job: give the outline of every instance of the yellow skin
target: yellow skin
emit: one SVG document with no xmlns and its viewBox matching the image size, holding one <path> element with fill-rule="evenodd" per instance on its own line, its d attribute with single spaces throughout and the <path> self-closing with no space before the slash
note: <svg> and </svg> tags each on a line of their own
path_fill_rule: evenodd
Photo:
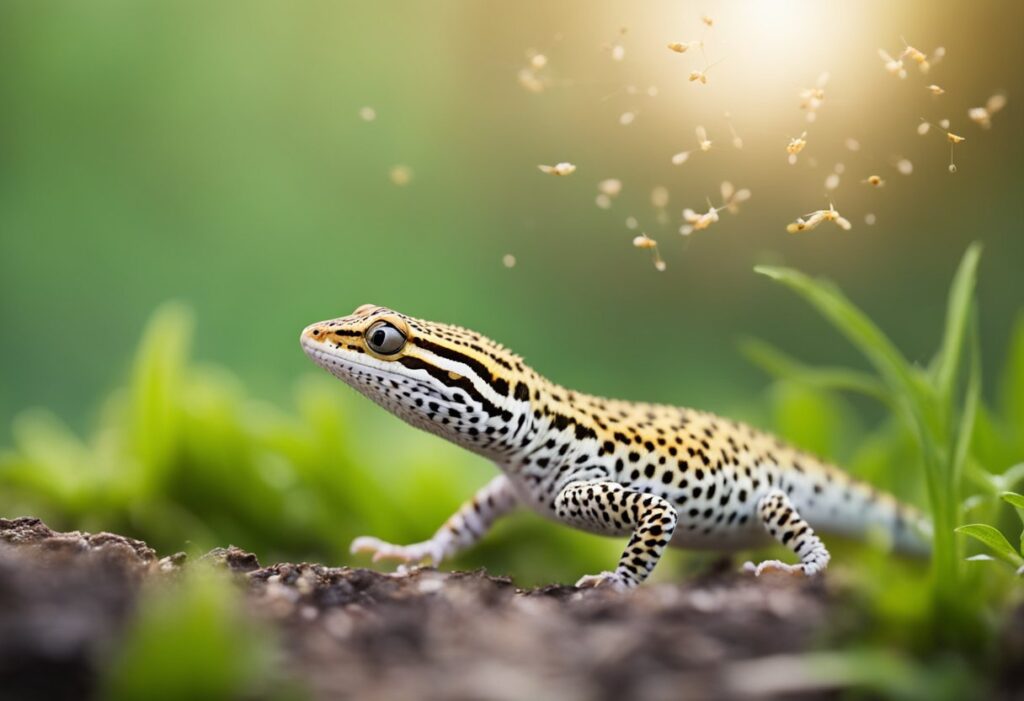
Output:
<svg viewBox="0 0 1024 701">
<path fill-rule="evenodd" d="M 927 553 L 928 545 L 915 528 L 922 522 L 916 512 L 838 469 L 749 426 L 692 409 L 605 399 L 565 389 L 540 376 L 517 356 L 483 335 L 454 326 L 416 319 L 382 307 L 364 304 L 350 315 L 310 325 L 301 334 L 301 346 L 313 361 L 409 424 L 438 435 L 494 462 L 501 472 L 453 515 L 428 541 L 400 547 L 367 536 L 353 541 L 352 552 L 370 552 L 377 559 L 440 562 L 479 541 L 495 520 L 522 505 L 561 523 L 599 534 L 631 537 L 616 570 L 582 578 L 579 586 L 634 587 L 646 578 L 667 546 L 733 550 L 763 545 L 773 538 L 793 550 L 801 562 L 791 565 L 774 560 L 747 567 L 756 574 L 774 570 L 814 576 L 827 566 L 830 554 L 809 524 L 834 533 L 859 537 L 871 526 L 888 529 L 898 549 Z"/>
</svg>

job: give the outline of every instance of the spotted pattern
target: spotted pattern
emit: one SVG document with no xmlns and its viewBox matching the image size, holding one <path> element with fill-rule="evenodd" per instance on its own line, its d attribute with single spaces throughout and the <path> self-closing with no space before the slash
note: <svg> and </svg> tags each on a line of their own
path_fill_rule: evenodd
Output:
<svg viewBox="0 0 1024 701">
<path fill-rule="evenodd" d="M 631 490 L 615 482 L 599 481 L 572 482 L 560 491 L 555 503 L 555 512 L 560 521 L 587 530 L 604 534 L 632 534 L 614 573 L 615 581 L 630 587 L 642 582 L 654 568 L 672 537 L 677 523 L 677 509 L 665 498 Z"/>
<path fill-rule="evenodd" d="M 383 307 L 364 305 L 348 316 L 311 325 L 301 335 L 302 348 L 318 364 L 396 416 L 493 461 L 507 478 L 507 492 L 517 503 L 572 526 L 599 533 L 632 538 L 614 576 L 630 587 L 646 578 L 665 546 L 734 550 L 767 544 L 774 537 L 798 554 L 808 575 L 827 565 L 828 552 L 807 523 L 829 532 L 859 537 L 872 526 L 886 531 L 900 550 L 926 553 L 928 546 L 920 514 L 841 470 L 749 426 L 694 409 L 607 399 L 576 392 L 550 382 L 501 345 L 471 330 L 413 318 Z M 365 340 L 368 329 L 382 322 L 394 326 L 406 339 L 401 348 L 388 357 L 375 353 Z M 458 539 L 460 549 L 475 541 L 491 522 L 485 518 L 470 536 Z M 661 530 L 655 547 L 649 533 L 639 529 L 656 525 Z M 623 511 L 622 499 L 629 502 L 629 514 Z M 581 484 L 594 492 L 579 492 Z"/>
</svg>

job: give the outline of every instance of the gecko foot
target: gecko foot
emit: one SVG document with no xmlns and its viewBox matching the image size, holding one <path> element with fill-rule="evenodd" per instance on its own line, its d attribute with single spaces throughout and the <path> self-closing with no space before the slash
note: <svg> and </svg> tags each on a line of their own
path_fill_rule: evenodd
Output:
<svg viewBox="0 0 1024 701">
<path fill-rule="evenodd" d="M 744 564 L 743 571 L 752 574 L 757 577 L 767 574 L 779 574 L 797 576 L 812 576 L 818 574 L 823 568 L 819 566 L 816 562 L 796 564 L 790 564 L 777 560 L 767 560 L 755 565 L 755 563 L 749 561 Z"/>
<path fill-rule="evenodd" d="M 435 566 L 439 564 L 443 558 L 444 548 L 442 544 L 431 540 L 405 546 L 391 544 L 374 537 L 365 536 L 354 539 L 350 547 L 351 554 L 364 553 L 371 553 L 373 562 L 384 560 L 396 560 L 404 563 L 417 562 L 428 559 Z"/>
<path fill-rule="evenodd" d="M 580 578 L 576 583 L 576 588 L 592 588 L 609 589 L 615 591 L 625 591 L 631 588 L 629 585 L 621 576 L 614 572 L 607 571 L 594 575 L 587 575 Z"/>
</svg>

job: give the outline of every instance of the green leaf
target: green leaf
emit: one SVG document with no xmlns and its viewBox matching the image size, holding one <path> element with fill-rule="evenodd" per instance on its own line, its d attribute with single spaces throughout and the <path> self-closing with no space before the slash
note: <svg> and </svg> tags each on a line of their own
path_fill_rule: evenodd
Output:
<svg viewBox="0 0 1024 701">
<path fill-rule="evenodd" d="M 881 375 L 895 395 L 911 398 L 915 409 L 923 417 L 925 392 L 921 382 L 913 373 L 911 367 L 890 340 L 869 318 L 830 283 L 815 280 L 797 270 L 768 266 L 756 266 L 755 271 L 782 283 L 799 293 L 833 324 L 844 336 L 863 353 Z"/>
<path fill-rule="evenodd" d="M 815 367 L 800 362 L 772 345 L 758 339 L 744 339 L 740 345 L 740 351 L 749 360 L 767 373 L 780 379 L 790 380 L 819 389 L 848 391 L 860 393 L 876 399 L 883 403 L 888 403 L 890 399 L 884 385 L 867 373 L 845 367 Z"/>
<path fill-rule="evenodd" d="M 273 685 L 276 677 L 274 642 L 269 632 L 246 618 L 238 605 L 237 593 L 229 580 L 220 572 L 198 570 L 165 588 L 152 587 L 145 590 L 136 616 L 106 673 L 104 697 L 116 701 L 146 698 L 155 701 L 189 698 L 225 699 L 251 697 L 250 689 Z"/>
<path fill-rule="evenodd" d="M 968 331 L 968 323 L 973 303 L 977 268 L 982 248 L 980 243 L 975 242 L 966 251 L 959 266 L 950 289 L 944 335 L 935 367 L 935 379 L 941 404 L 948 404 L 955 390 L 957 371 Z"/>
<path fill-rule="evenodd" d="M 180 437 L 180 417 L 177 408 L 181 405 L 193 325 L 192 315 L 186 307 L 176 303 L 167 303 L 154 313 L 146 328 L 135 358 L 130 387 L 131 441 L 141 470 L 144 484 L 155 494 L 162 487 Z"/>
<path fill-rule="evenodd" d="M 994 554 L 1005 561 L 1018 567 L 1024 565 L 1024 559 L 1013 548 L 1002 533 L 996 529 L 985 524 L 971 524 L 955 528 L 956 532 L 972 537 L 989 547 Z"/>
<path fill-rule="evenodd" d="M 1020 520 L 1024 525 L 1024 496 L 1013 492 L 1005 492 L 1000 495 L 1005 502 L 1013 506 Z M 1024 555 L 1024 531 L 1023 529 L 1020 538 L 1021 543 L 1020 548 L 1022 555 Z"/>
</svg>

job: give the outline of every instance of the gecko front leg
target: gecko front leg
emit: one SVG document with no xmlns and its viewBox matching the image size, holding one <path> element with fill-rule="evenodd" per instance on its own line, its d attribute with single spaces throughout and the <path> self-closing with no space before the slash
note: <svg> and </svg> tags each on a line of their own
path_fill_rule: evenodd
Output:
<svg viewBox="0 0 1024 701">
<path fill-rule="evenodd" d="M 577 587 L 608 587 L 620 590 L 633 588 L 644 580 L 654 568 L 672 537 L 677 521 L 677 511 L 665 498 L 630 490 L 617 483 L 608 481 L 581 481 L 570 483 L 561 491 L 555 501 L 556 513 L 560 520 L 596 532 L 632 534 L 615 571 L 585 576 L 577 582 Z"/>
<path fill-rule="evenodd" d="M 518 500 L 510 483 L 506 476 L 500 475 L 483 487 L 439 528 L 429 540 L 404 546 L 391 544 L 374 537 L 365 536 L 354 539 L 349 549 L 353 553 L 372 553 L 374 562 L 385 559 L 391 559 L 406 562 L 419 562 L 427 559 L 435 566 L 473 545 L 483 537 L 497 519 L 514 510 L 518 504 Z"/>
<path fill-rule="evenodd" d="M 745 564 L 744 569 L 758 576 L 767 572 L 779 572 L 812 576 L 824 570 L 830 561 L 830 555 L 824 544 L 805 520 L 799 514 L 783 490 L 775 489 L 765 495 L 758 504 L 758 514 L 765 528 L 775 539 L 795 552 L 802 561 L 794 566 L 777 560 L 768 560 L 755 565 L 751 561 Z"/>
</svg>

